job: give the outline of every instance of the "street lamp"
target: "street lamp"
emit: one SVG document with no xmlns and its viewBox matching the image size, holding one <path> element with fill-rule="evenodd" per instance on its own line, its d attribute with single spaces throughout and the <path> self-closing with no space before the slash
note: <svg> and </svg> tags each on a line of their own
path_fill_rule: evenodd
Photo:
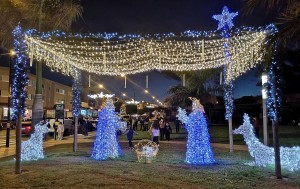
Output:
<svg viewBox="0 0 300 189">
<path fill-rule="evenodd" d="M 149 91 L 147 90 L 143 91 L 146 93 L 149 93 Z"/>
<path fill-rule="evenodd" d="M 99 88 L 103 88 L 105 87 L 101 84 L 99 84 Z"/>
<path fill-rule="evenodd" d="M 125 97 L 126 95 L 126 93 L 124 93 L 121 95 Z"/>
<path fill-rule="evenodd" d="M 267 111 L 266 104 L 267 94 L 266 83 L 268 82 L 268 78 L 266 73 L 262 73 L 262 95 L 263 111 L 263 130 L 264 144 L 267 145 L 268 145 L 268 136 L 267 119 Z"/>
</svg>

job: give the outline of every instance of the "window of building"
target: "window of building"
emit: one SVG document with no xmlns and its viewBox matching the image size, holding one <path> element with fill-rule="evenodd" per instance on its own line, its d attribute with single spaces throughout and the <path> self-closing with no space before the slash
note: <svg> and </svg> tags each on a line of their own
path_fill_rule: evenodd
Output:
<svg viewBox="0 0 300 189">
<path fill-rule="evenodd" d="M 65 90 L 64 89 L 60 89 L 56 88 L 56 93 L 63 94 L 65 94 Z"/>
<path fill-rule="evenodd" d="M 4 75 L 0 74 L 0 81 L 5 82 L 9 82 L 9 76 L 8 75 Z"/>
</svg>

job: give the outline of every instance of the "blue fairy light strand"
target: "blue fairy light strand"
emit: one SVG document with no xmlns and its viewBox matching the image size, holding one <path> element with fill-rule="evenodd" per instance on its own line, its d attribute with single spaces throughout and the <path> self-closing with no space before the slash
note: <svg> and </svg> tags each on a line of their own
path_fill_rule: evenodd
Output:
<svg viewBox="0 0 300 189">
<path fill-rule="evenodd" d="M 11 98 L 12 107 L 11 120 L 16 120 L 18 116 L 20 113 L 24 116 L 26 105 L 27 91 L 26 87 L 28 86 L 29 79 L 27 74 L 28 68 L 28 62 L 27 58 L 26 53 L 27 46 L 26 45 L 25 36 L 20 25 L 19 25 L 13 30 L 14 42 L 14 51 L 16 52 L 16 56 L 14 59 L 14 67 L 13 65 L 14 71 Z"/>
<path fill-rule="evenodd" d="M 218 30 L 222 30 L 221 35 L 224 40 L 224 55 L 226 64 L 225 65 L 223 71 L 223 78 L 224 84 L 223 82 L 224 94 L 224 99 L 226 111 L 225 114 L 225 119 L 227 120 L 231 118 L 233 113 L 234 104 L 233 103 L 233 87 L 232 80 L 228 81 L 227 82 L 227 78 L 228 74 L 231 74 L 228 68 L 230 65 L 230 57 L 229 46 L 228 41 L 230 37 L 229 30 L 234 26 L 232 20 L 232 19 L 238 15 L 238 12 L 233 13 L 229 13 L 228 9 L 225 5 L 223 8 L 222 14 L 218 15 L 213 15 L 212 19 L 213 18 L 219 22 L 218 26 Z"/>
</svg>

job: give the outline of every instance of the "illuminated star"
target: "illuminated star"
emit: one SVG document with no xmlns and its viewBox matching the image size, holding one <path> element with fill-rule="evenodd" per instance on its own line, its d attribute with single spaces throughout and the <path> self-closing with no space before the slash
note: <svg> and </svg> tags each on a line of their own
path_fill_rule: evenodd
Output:
<svg viewBox="0 0 300 189">
<path fill-rule="evenodd" d="M 233 13 L 229 13 L 227 6 L 224 6 L 223 9 L 222 14 L 218 15 L 213 15 L 213 17 L 212 18 L 219 21 L 218 27 L 218 31 L 219 30 L 223 28 L 227 25 L 229 30 L 230 29 L 233 27 L 232 19 L 238 15 L 238 12 Z"/>
</svg>

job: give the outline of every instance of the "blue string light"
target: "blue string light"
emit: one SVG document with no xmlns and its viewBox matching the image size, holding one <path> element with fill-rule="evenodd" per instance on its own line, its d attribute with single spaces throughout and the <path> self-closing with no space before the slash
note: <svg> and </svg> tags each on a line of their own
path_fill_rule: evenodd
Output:
<svg viewBox="0 0 300 189">
<path fill-rule="evenodd" d="M 115 108 L 113 104 L 113 100 L 109 98 L 105 102 L 104 106 L 99 113 L 99 121 L 98 119 L 96 138 L 93 146 L 92 153 L 91 157 L 96 160 L 105 160 L 111 158 L 116 158 L 122 154 L 121 148 L 119 144 L 119 141 L 117 135 L 117 131 L 120 127 L 120 123 L 119 118 L 115 112 Z"/>
<path fill-rule="evenodd" d="M 81 72 L 79 70 L 75 69 L 71 72 L 73 72 L 73 76 L 72 91 L 73 95 L 72 96 L 72 113 L 74 117 L 78 117 L 80 115 L 81 101 L 80 94 L 81 96 Z"/>
<path fill-rule="evenodd" d="M 16 120 L 20 112 L 24 116 L 26 105 L 27 91 L 26 87 L 27 87 L 29 80 L 27 73 L 28 67 L 28 62 L 26 54 L 26 50 L 27 48 L 25 40 L 25 36 L 19 24 L 13 31 L 14 41 L 14 49 L 16 53 L 16 57 L 14 59 L 14 74 L 12 88 L 12 97 L 11 101 L 12 103 L 12 107 L 11 120 Z"/>
<path fill-rule="evenodd" d="M 199 101 L 197 100 L 193 100 L 193 110 L 188 117 L 186 114 L 186 110 L 179 108 L 177 117 L 184 123 L 188 133 L 187 147 L 186 158 L 186 163 L 191 164 L 199 164 L 197 165 L 211 164 L 216 162 L 214 158 L 213 152 L 210 143 L 210 136 L 208 130 L 206 119 L 203 114 L 204 110 Z"/>
<path fill-rule="evenodd" d="M 278 74 L 275 73 L 278 71 L 278 66 L 273 56 L 272 60 L 272 64 L 271 62 L 270 68 L 268 72 L 268 81 L 266 84 L 267 90 L 267 100 L 268 114 L 269 118 L 273 121 L 277 120 L 278 116 L 278 108 L 281 107 L 281 95 L 280 97 L 281 91 L 279 87 L 281 82 L 281 80 Z"/>
<path fill-rule="evenodd" d="M 224 65 L 223 73 L 223 77 L 224 85 L 223 83 L 224 93 L 224 99 L 226 111 L 225 114 L 225 119 L 227 120 L 231 118 L 233 113 L 234 104 L 233 103 L 233 86 L 232 81 L 227 81 L 227 76 L 228 72 L 227 65 L 228 67 L 230 63 L 230 56 L 228 40 L 230 36 L 229 30 L 234 26 L 232 20 L 232 19 L 238 15 L 238 12 L 233 13 L 229 13 L 228 9 L 225 5 L 223 8 L 222 14 L 218 15 L 213 15 L 212 19 L 213 18 L 219 22 L 217 31 L 222 29 L 221 35 L 224 40 L 224 55 L 226 63 L 227 66 L 225 66 Z"/>
<path fill-rule="evenodd" d="M 84 34 L 78 33 L 67 33 L 58 30 L 49 32 L 39 32 L 35 29 L 31 29 L 24 32 L 29 36 L 34 37 L 38 37 L 42 39 L 50 39 L 53 37 L 66 38 L 64 39 L 70 38 L 93 39 L 112 40 L 110 41 L 119 40 L 132 40 L 153 39 L 157 39 L 180 38 L 185 38 L 189 37 L 194 38 L 215 38 L 220 36 L 218 30 L 204 31 L 199 31 L 187 30 L 183 32 L 179 33 L 167 33 L 145 34 L 129 34 L 107 33 L 88 33 Z M 229 36 L 242 34 L 246 32 L 266 32 L 269 34 L 273 35 L 277 30 L 274 24 L 270 24 L 266 26 L 257 27 L 259 28 L 242 26 L 241 27 L 232 29 L 227 31 Z M 228 21 L 223 23 L 224 27 L 228 27 L 231 26 L 232 20 L 226 20 Z M 220 15 L 214 15 L 218 20 Z M 232 14 L 238 14 L 236 13 L 229 13 Z M 232 15 L 230 18 L 233 19 Z"/>
</svg>

